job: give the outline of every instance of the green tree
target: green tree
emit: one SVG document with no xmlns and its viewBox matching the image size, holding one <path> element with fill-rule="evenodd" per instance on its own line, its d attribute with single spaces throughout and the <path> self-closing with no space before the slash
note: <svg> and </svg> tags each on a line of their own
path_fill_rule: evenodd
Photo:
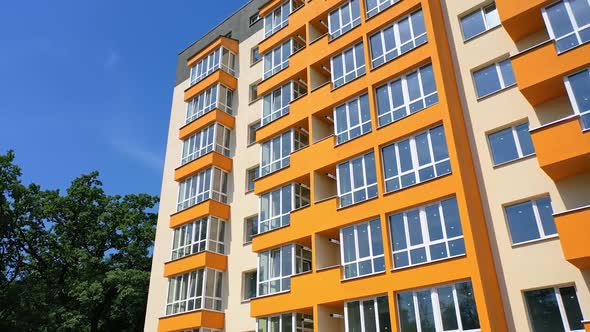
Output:
<svg viewBox="0 0 590 332">
<path fill-rule="evenodd" d="M 0 156 L 0 331 L 91 331 L 142 331 L 143 327 L 151 263 L 151 254 L 157 217 L 152 211 L 158 201 L 157 197 L 145 194 L 107 195 L 104 191 L 97 172 L 77 177 L 63 195 L 59 190 L 43 190 L 36 184 L 24 185 L 21 181 L 21 170 L 14 162 L 14 153 L 10 151 Z"/>
</svg>

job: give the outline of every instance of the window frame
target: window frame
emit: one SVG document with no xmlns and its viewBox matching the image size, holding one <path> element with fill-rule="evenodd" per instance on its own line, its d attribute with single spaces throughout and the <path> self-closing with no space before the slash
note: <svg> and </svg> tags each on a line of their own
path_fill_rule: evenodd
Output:
<svg viewBox="0 0 590 332">
<path fill-rule="evenodd" d="M 178 189 L 177 212 L 185 210 L 210 199 L 216 200 L 222 203 L 226 203 L 228 198 L 228 193 L 222 191 L 227 190 L 228 173 L 217 167 L 211 167 L 201 171 L 194 175 L 182 180 L 178 184 Z M 194 185 L 191 181 L 190 186 L 186 184 L 188 180 L 197 182 Z M 220 179 L 218 184 L 214 183 L 216 176 Z"/>
<path fill-rule="evenodd" d="M 244 218 L 244 226 L 243 233 L 244 231 L 243 242 L 244 245 L 251 244 L 252 242 L 252 238 L 256 235 L 258 234 L 258 214 L 254 214 Z M 248 223 L 252 222 L 252 228 L 254 231 L 253 233 L 249 235 L 248 232 Z"/>
<path fill-rule="evenodd" d="M 289 81 L 262 97 L 263 101 L 262 105 L 261 126 L 264 126 L 290 113 L 290 104 L 295 100 L 307 94 L 307 85 L 305 85 L 301 82 L 295 81 Z M 286 105 L 282 105 L 285 100 L 283 95 L 288 89 L 289 96 Z M 269 112 L 266 116 L 265 114 L 265 104 L 268 104 Z M 274 109 L 277 105 L 279 103 L 278 108 Z M 268 97 L 268 103 L 266 102 Z"/>
<path fill-rule="evenodd" d="M 280 72 L 289 67 L 289 60 L 291 56 L 297 52 L 305 47 L 304 45 L 299 42 L 294 38 L 290 38 L 290 39 L 286 41 L 275 47 L 262 56 L 264 63 L 262 79 L 263 81 L 275 75 Z M 267 61 L 270 67 L 271 68 L 267 69 Z M 279 59 L 276 58 L 276 54 L 279 54 Z M 277 59 L 279 63 L 275 63 Z M 267 59 L 271 59 L 268 62 Z"/>
<path fill-rule="evenodd" d="M 185 124 L 188 124 L 216 109 L 223 111 L 231 115 L 233 114 L 233 103 L 234 91 L 219 82 L 207 88 L 186 102 L 186 111 Z M 229 101 L 229 105 L 222 102 L 222 99 Z M 223 93 L 226 95 L 222 98 Z"/>
<path fill-rule="evenodd" d="M 574 330 L 569 326 L 569 319 L 563 302 L 563 298 L 561 293 L 561 289 L 570 287 L 574 288 L 576 294 L 576 298 L 578 303 L 578 307 L 581 311 L 578 288 L 573 284 L 565 284 L 563 285 L 546 287 L 544 288 L 530 289 L 522 292 L 526 309 L 527 318 L 529 323 L 532 329 L 533 320 L 530 313 L 529 303 L 528 302 L 526 296 L 527 293 L 536 291 L 545 290 L 552 290 L 555 296 L 556 302 L 559 312 L 564 331 L 569 332 L 584 332 L 584 328 L 580 329 Z"/>
<path fill-rule="evenodd" d="M 297 244 L 291 243 L 257 253 L 257 297 L 267 296 L 286 292 L 290 291 L 291 287 L 290 277 L 311 271 L 311 269 L 306 271 L 297 272 L 298 263 L 298 259 L 303 260 L 304 258 L 297 255 L 297 249 L 299 249 L 312 253 L 311 249 Z M 278 276 L 271 276 L 272 269 L 274 264 L 272 253 L 277 251 L 279 252 L 279 260 L 278 265 L 279 269 Z M 268 267 L 267 276 L 264 280 L 261 280 L 262 273 L 261 272 L 261 256 L 266 254 L 268 258 L 268 264 L 266 264 L 267 269 Z M 287 249 L 289 252 L 290 258 L 290 268 L 291 272 L 284 272 L 283 270 L 285 258 L 282 257 Z M 278 281 L 279 290 L 274 292 L 271 291 L 271 283 Z M 261 285 L 266 284 L 268 292 L 264 294 L 261 294 Z M 283 284 L 283 280 L 288 280 L 285 287 Z M 311 259 L 310 262 L 310 269 L 311 267 Z"/>
<path fill-rule="evenodd" d="M 368 10 L 369 6 L 368 2 L 371 0 L 365 0 L 366 15 L 367 19 L 371 18 L 382 12 L 388 8 L 392 6 L 401 1 L 402 0 L 373 0 L 376 1 L 376 7 L 369 9 Z M 373 11 L 376 10 L 376 12 Z"/>
<path fill-rule="evenodd" d="M 492 2 L 484 5 L 461 16 L 459 20 L 462 36 L 463 41 L 466 42 L 476 38 L 481 35 L 498 27 L 502 25 L 501 24 L 497 7 L 494 0 Z M 466 38 L 465 35 L 465 31 L 463 25 L 463 19 L 471 16 L 476 14 L 480 14 L 482 18 L 484 25 L 484 29 L 480 32 Z M 490 25 L 490 24 L 486 15 L 486 9 L 493 7 L 495 8 L 496 14 L 498 17 L 498 25 Z"/>
<path fill-rule="evenodd" d="M 541 216 L 538 205 L 538 201 L 545 199 L 549 199 L 549 203 L 553 213 L 553 203 L 551 199 L 550 195 L 546 194 L 538 196 L 505 204 L 502 206 L 508 233 L 513 247 L 518 246 L 524 245 L 541 241 L 558 238 L 559 236 L 558 232 L 551 234 L 545 234 L 545 230 L 541 220 Z M 539 237 L 534 239 L 517 242 L 514 242 L 512 232 L 511 225 L 508 214 L 506 210 L 508 208 L 530 202 L 531 203 L 535 220 L 535 224 L 539 233 Z M 552 215 L 553 222 L 556 221 Z"/>
<path fill-rule="evenodd" d="M 231 129 L 218 122 L 216 122 L 206 127 L 201 129 L 182 141 L 181 167 L 205 155 L 214 151 L 225 156 L 230 156 L 230 149 Z M 209 142 L 210 135 L 212 135 L 212 141 Z M 221 130 L 221 137 L 218 136 Z M 217 141 L 221 138 L 221 142 Z M 191 144 L 191 139 L 193 140 Z"/>
<path fill-rule="evenodd" d="M 353 29 L 361 24 L 360 3 L 361 0 L 349 0 L 337 8 L 328 13 L 328 31 L 329 39 L 333 40 L 341 36 L 347 32 Z M 338 29 L 334 32 L 332 32 L 332 19 L 334 13 L 338 13 L 338 19 L 339 25 Z M 343 16 L 344 8 L 348 6 L 348 17 L 345 19 L 349 20 L 347 24 L 343 25 Z M 353 17 L 353 12 L 352 8 L 354 3 L 356 3 L 357 9 L 359 16 L 357 17 Z"/>
<path fill-rule="evenodd" d="M 258 120 L 254 122 L 253 122 L 248 125 L 248 146 L 254 145 L 256 142 L 256 132 L 261 126 L 261 122 L 262 121 Z M 252 128 L 253 130 L 254 135 L 253 137 L 251 136 L 252 132 Z"/>
<path fill-rule="evenodd" d="M 259 195 L 259 202 L 258 225 L 257 230 L 259 235 L 282 227 L 288 226 L 290 223 L 290 215 L 293 211 L 310 205 L 310 197 L 304 197 L 302 191 L 302 190 L 306 189 L 310 195 L 310 188 L 304 184 L 298 183 L 290 183 Z M 273 195 L 274 192 L 279 192 L 278 196 L 279 204 L 279 215 L 272 215 L 272 208 L 274 200 Z M 283 213 L 284 194 L 289 189 L 291 197 L 288 198 L 291 206 L 291 210 Z M 263 208 L 263 199 L 268 196 L 268 218 L 264 219 L 261 219 Z M 274 227 L 272 225 L 275 220 L 278 222 L 278 226 Z M 269 224 L 267 230 L 263 227 L 265 223 Z"/>
<path fill-rule="evenodd" d="M 384 243 L 382 235 L 381 222 L 380 218 L 373 218 L 373 219 L 347 226 L 339 229 L 340 244 L 340 255 L 342 271 L 342 276 L 343 280 L 348 280 L 380 273 L 385 272 L 385 266 Z M 353 229 L 354 243 L 354 259 L 348 262 L 345 262 L 345 251 L 344 231 L 351 228 Z M 360 258 L 360 240 L 358 232 L 359 232 L 358 228 L 363 225 L 367 225 L 367 234 L 368 242 L 362 245 L 368 247 L 369 255 L 365 257 Z M 373 237 L 373 222 L 379 227 L 378 231 L 381 242 L 381 247 L 382 251 L 380 254 L 374 252 L 373 244 L 374 246 Z M 371 273 L 360 274 L 360 263 L 367 261 L 371 264 Z M 346 277 L 346 267 L 350 265 L 354 265 L 356 266 L 355 270 L 356 272 L 354 276 Z M 377 270 L 375 267 L 376 262 L 379 258 L 383 258 L 383 270 Z"/>
<path fill-rule="evenodd" d="M 516 79 L 512 84 L 506 84 L 504 76 L 502 73 L 500 64 L 506 62 L 510 63 L 510 67 L 513 77 L 514 73 L 511 62 L 511 59 L 503 59 L 479 68 L 476 70 L 472 71 L 472 77 L 476 94 L 477 99 L 480 100 L 482 99 L 500 92 L 501 91 L 508 89 L 517 85 Z M 498 89 L 483 95 L 479 95 L 477 80 L 475 74 L 480 72 L 491 67 L 494 66 L 496 74 L 500 84 L 500 88 Z"/>
<path fill-rule="evenodd" d="M 203 57 L 189 68 L 189 85 L 192 86 L 201 81 L 216 71 L 222 69 L 232 76 L 236 77 L 236 67 L 237 55 L 232 51 L 222 46 L 220 46 Z M 227 62 L 224 57 L 227 53 Z"/>
<path fill-rule="evenodd" d="M 360 332 L 366 332 L 365 323 L 367 319 L 365 316 L 364 303 L 368 301 L 373 301 L 373 310 L 374 316 L 372 317 L 375 321 L 376 331 L 381 331 L 380 326 L 379 312 L 378 301 L 379 298 L 385 298 L 387 302 L 388 318 L 391 326 L 391 313 L 389 310 L 389 298 L 387 294 L 380 295 L 368 297 L 346 301 L 344 303 L 344 322 L 345 332 L 349 332 L 349 304 L 357 302 L 359 303 L 360 323 Z"/>
<path fill-rule="evenodd" d="M 259 176 L 259 165 L 256 166 L 252 167 L 251 167 L 246 170 L 246 184 L 245 193 L 250 193 L 254 191 L 254 185 L 255 181 Z M 251 171 L 255 172 L 253 176 L 251 176 Z M 250 189 L 250 184 L 252 184 L 251 188 Z"/>
<path fill-rule="evenodd" d="M 254 269 L 242 272 L 242 293 L 241 300 L 242 302 L 249 301 L 257 297 L 256 288 L 257 290 L 257 269 Z M 254 295 L 250 297 L 248 297 L 248 284 L 247 275 L 251 274 L 249 275 L 254 274 Z"/>
<path fill-rule="evenodd" d="M 563 77 L 569 101 L 572 106 L 574 113 L 578 115 L 580 119 L 582 130 L 584 132 L 590 130 L 590 109 L 582 111 L 578 103 L 578 99 L 574 92 L 572 85 L 570 81 L 570 77 L 574 76 L 579 74 L 586 73 L 588 77 L 588 82 L 590 82 L 590 67 L 579 71 L 572 73 Z M 588 123 L 589 123 L 588 127 L 584 127 L 584 122 L 585 118 Z"/>
<path fill-rule="evenodd" d="M 250 57 L 250 65 L 252 66 L 262 61 L 263 57 L 262 56 L 259 52 L 259 46 L 257 45 L 251 48 Z M 258 56 L 255 55 L 258 54 Z"/>
<path fill-rule="evenodd" d="M 573 14 L 573 10 L 571 7 L 570 0 L 558 0 L 542 8 L 542 16 L 550 38 L 554 43 L 557 53 L 560 54 L 581 46 L 590 42 L 590 41 L 582 41 L 581 39 L 580 32 L 584 30 L 588 30 L 590 34 L 590 24 L 580 27 L 579 27 L 575 17 Z M 557 38 L 553 27 L 551 24 L 547 10 L 549 8 L 557 5 L 562 2 L 563 3 L 566 11 L 569 22 L 572 26 L 573 31 L 565 35 L 561 36 Z M 570 47 L 566 49 L 560 50 L 557 45 L 558 41 L 572 36 L 573 35 L 576 37 L 577 45 Z M 589 7 L 590 5 L 590 1 L 587 0 Z"/>
<path fill-rule="evenodd" d="M 165 316 L 169 316 L 178 314 L 204 310 L 209 310 L 219 312 L 223 312 L 223 286 L 224 272 L 208 267 L 194 270 L 166 278 L 168 279 L 167 296 L 164 305 Z M 178 280 L 179 276 L 183 280 L 186 275 L 187 281 L 185 287 L 185 294 L 178 294 L 182 299 L 174 299 L 170 303 L 171 282 L 175 280 L 172 289 L 174 294 L 182 292 L 183 286 L 181 282 L 179 286 Z M 187 309 L 191 300 L 195 302 L 200 299 L 202 304 L 198 308 L 195 304 L 193 309 L 181 310 L 174 312 L 174 305 L 183 303 Z M 195 284 L 195 278 L 198 284 L 200 270 L 202 273 L 201 296 L 196 296 L 197 288 Z M 213 296 L 207 296 L 210 273 L 214 279 L 213 280 L 212 290 Z M 207 300 L 214 301 L 213 307 L 206 307 Z M 195 296 L 189 297 L 192 289 L 195 291 Z M 167 307 L 172 306 L 172 311 L 170 314 Z M 215 296 L 216 292 L 220 294 L 220 297 Z M 214 309 L 216 303 L 219 309 Z M 177 286 L 180 287 L 180 291 L 177 291 Z M 191 275 L 195 273 L 194 277 Z M 175 298 L 177 296 L 171 295 Z"/>
<path fill-rule="evenodd" d="M 333 108 L 334 126 L 334 134 L 336 138 L 336 145 L 340 145 L 366 134 L 372 132 L 372 124 L 370 104 L 368 93 L 366 92 L 345 102 Z M 339 126 L 340 122 L 338 114 L 339 110 L 343 110 L 347 122 L 343 126 L 347 128 L 343 131 L 339 131 Z M 351 114 L 354 110 L 350 108 L 352 103 L 355 103 L 357 108 L 356 113 L 359 123 L 352 126 L 350 125 L 351 121 Z M 355 135 L 352 133 L 357 129 L 359 130 L 359 134 Z M 367 109 L 362 109 L 364 104 Z M 368 117 L 367 121 L 362 119 Z M 363 103 L 363 97 L 365 100 Z"/>
<path fill-rule="evenodd" d="M 208 251 L 225 255 L 225 251 L 227 246 L 225 242 L 227 227 L 226 220 L 210 215 L 208 215 L 179 226 L 171 230 L 173 234 L 171 246 L 171 261 Z M 211 220 L 216 219 L 218 239 L 212 239 L 212 231 L 214 224 Z M 203 223 L 206 225 L 205 234 L 202 234 L 203 229 L 202 227 Z M 180 232 L 178 239 L 178 246 L 176 232 Z M 182 239 L 183 234 L 190 239 Z M 215 244 L 216 248 L 211 248 L 211 244 Z M 181 240 L 184 244 L 180 245 Z M 188 230 L 190 226 L 190 234 Z"/>
<path fill-rule="evenodd" d="M 490 132 L 486 134 L 486 137 L 491 155 L 491 159 L 494 167 L 497 167 L 536 155 L 536 152 L 533 145 L 533 152 L 525 155 L 522 146 L 520 138 L 518 136 L 518 128 L 527 125 L 527 132 L 529 132 L 529 125 L 528 121 L 523 123 L 519 123 Z M 498 134 L 502 132 L 508 131 L 509 130 L 511 131 L 513 140 L 516 147 L 517 153 L 517 158 L 505 161 L 498 163 L 495 162 L 494 151 L 492 143 L 490 139 L 492 135 Z"/>
<path fill-rule="evenodd" d="M 364 51 L 364 42 L 360 41 L 351 46 L 339 53 L 332 56 L 330 59 L 331 72 L 330 70 L 332 87 L 334 89 L 341 87 L 354 80 L 366 74 L 366 61 Z M 342 72 L 342 76 L 337 78 L 335 76 L 336 70 L 334 70 L 334 64 L 336 58 L 341 58 Z M 353 70 L 347 72 L 346 69 L 347 65 L 345 53 L 352 51 Z M 357 66 L 357 57 L 362 57 L 362 64 L 359 66 Z M 357 55 L 358 50 L 360 45 L 360 54 L 362 55 Z M 348 79 L 348 76 L 354 74 L 354 77 Z"/>
<path fill-rule="evenodd" d="M 301 131 L 294 129 L 290 129 L 268 140 L 261 143 L 259 177 L 263 177 L 278 171 L 289 166 L 290 164 L 290 156 L 295 152 L 309 145 L 309 136 Z M 278 144 L 279 152 L 278 159 L 273 158 L 275 150 L 277 144 L 274 143 L 278 140 Z M 268 151 L 269 157 L 267 161 L 264 157 L 266 146 L 269 146 Z M 283 151 L 285 140 L 287 140 L 288 147 L 288 151 Z"/>
<path fill-rule="evenodd" d="M 336 166 L 337 190 L 338 199 L 339 199 L 338 207 L 342 208 L 350 206 L 375 198 L 379 196 L 377 183 L 375 159 L 375 152 L 372 150 L 363 154 L 344 161 L 340 163 Z M 342 192 L 342 187 L 340 173 L 340 165 L 348 164 L 350 187 L 350 191 Z M 360 176 L 354 174 L 353 161 L 357 160 L 362 159 L 362 169 L 363 185 L 359 187 L 354 186 L 356 176 Z M 375 182 L 370 184 L 368 182 L 368 178 L 367 171 L 368 167 L 373 167 L 375 174 Z M 353 193 L 363 190 L 365 195 L 365 199 L 356 201 Z M 351 196 L 350 204 L 343 205 L 343 197 L 349 195 Z M 367 158 L 372 154 L 373 156 L 373 165 L 367 165 Z M 369 190 L 372 190 L 373 186 L 375 191 L 375 196 L 370 196 Z"/>
</svg>

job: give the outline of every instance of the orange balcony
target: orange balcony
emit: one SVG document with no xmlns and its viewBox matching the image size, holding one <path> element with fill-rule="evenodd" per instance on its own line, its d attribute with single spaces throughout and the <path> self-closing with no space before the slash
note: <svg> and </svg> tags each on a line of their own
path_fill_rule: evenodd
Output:
<svg viewBox="0 0 590 332">
<path fill-rule="evenodd" d="M 553 41 L 549 41 L 518 54 L 512 57 L 512 64 L 518 85 L 520 90 L 530 103 L 534 106 L 541 104 L 552 99 L 566 94 L 563 78 L 566 75 L 586 67 L 590 64 L 590 44 L 586 44 L 560 54 L 558 54 Z"/>
<path fill-rule="evenodd" d="M 541 10 L 544 7 L 556 1 L 553 0 L 528 0 L 524 1 L 504 0 L 496 0 L 496 4 L 502 24 L 514 41 L 518 41 L 540 30 L 545 29 L 545 25 L 542 17 Z"/>
<path fill-rule="evenodd" d="M 215 50 L 220 47 L 223 47 L 231 51 L 236 54 L 238 53 L 239 49 L 239 43 L 237 40 L 225 37 L 226 36 L 220 36 L 212 42 L 203 48 L 197 53 L 188 59 L 187 64 L 188 68 L 192 66 L 200 60 Z"/>
<path fill-rule="evenodd" d="M 220 83 L 224 85 L 230 89 L 234 91 L 237 89 L 237 78 L 228 73 L 222 69 L 218 69 L 207 77 L 188 88 L 184 92 L 184 100 L 188 101 L 211 86 L 215 84 Z"/>
<path fill-rule="evenodd" d="M 168 277 L 202 268 L 207 267 L 222 271 L 227 271 L 227 256 L 208 251 L 204 251 L 199 253 L 187 256 L 171 261 L 165 263 L 164 270 L 164 277 Z"/>
<path fill-rule="evenodd" d="M 555 181 L 582 173 L 590 171 L 590 131 L 583 132 L 579 117 L 574 115 L 538 128 L 531 130 L 531 135 L 535 148 L 540 167 Z"/>
<path fill-rule="evenodd" d="M 215 109 L 211 111 L 180 128 L 179 135 L 179 140 L 184 140 L 193 134 L 206 127 L 216 122 L 221 124 L 230 129 L 233 129 L 235 126 L 235 118 L 231 115 L 225 112 L 218 109 Z"/>
<path fill-rule="evenodd" d="M 560 213 L 554 215 L 556 225 L 565 259 L 580 269 L 590 269 L 590 245 L 588 245 L 588 238 L 590 238 L 590 206 L 583 207 Z"/>
<path fill-rule="evenodd" d="M 204 327 L 216 329 L 224 329 L 224 314 L 220 312 L 209 311 L 205 310 L 199 310 L 201 311 L 196 311 L 159 318 L 158 332 L 170 332 L 184 330 L 193 328 Z"/>
<path fill-rule="evenodd" d="M 193 221 L 196 219 L 209 215 L 215 216 L 224 220 L 230 220 L 230 206 L 226 204 L 210 199 L 195 205 L 189 208 L 176 213 L 172 214 L 170 220 L 170 228 L 175 228 L 186 223 Z"/>
<path fill-rule="evenodd" d="M 215 151 L 212 151 L 190 162 L 175 169 L 175 181 L 181 181 L 186 178 L 197 173 L 198 172 L 207 168 L 215 166 L 229 173 L 232 171 L 232 166 L 233 164 L 232 159 L 219 153 Z"/>
</svg>

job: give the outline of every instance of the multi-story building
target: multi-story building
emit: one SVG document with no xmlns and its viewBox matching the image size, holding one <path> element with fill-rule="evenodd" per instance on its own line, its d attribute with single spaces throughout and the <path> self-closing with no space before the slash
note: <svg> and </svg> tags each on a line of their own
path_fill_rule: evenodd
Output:
<svg viewBox="0 0 590 332">
<path fill-rule="evenodd" d="M 145 331 L 256 331 L 260 332 L 347 331 L 516 331 L 553 332 L 590 331 L 590 33 L 590 0 L 470 1 L 405 0 L 253 0 L 180 54 L 174 92 Z"/>
</svg>

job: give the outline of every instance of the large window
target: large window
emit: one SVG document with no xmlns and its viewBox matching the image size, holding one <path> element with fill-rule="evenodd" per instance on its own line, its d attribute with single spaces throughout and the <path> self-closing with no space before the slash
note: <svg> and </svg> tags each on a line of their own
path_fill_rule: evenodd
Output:
<svg viewBox="0 0 590 332">
<path fill-rule="evenodd" d="M 383 244 L 381 230 L 380 219 L 375 219 L 368 222 L 362 223 L 340 229 L 341 259 L 344 269 L 344 278 L 346 279 L 370 274 L 384 271 L 385 269 Z"/>
<path fill-rule="evenodd" d="M 299 313 L 287 313 L 279 315 L 259 318 L 257 320 L 257 332 L 313 332 L 314 328 L 313 323 L 313 316 L 311 315 Z"/>
<path fill-rule="evenodd" d="M 173 234 L 172 257 L 173 260 L 189 255 L 198 253 L 206 250 L 216 252 L 221 254 L 225 254 L 225 221 L 213 216 L 208 216 L 174 229 Z"/>
<path fill-rule="evenodd" d="M 508 128 L 489 134 L 488 138 L 494 162 L 494 165 L 498 165 L 527 156 L 531 155 L 535 153 L 532 141 L 530 136 L 528 123 L 524 123 L 513 127 Z"/>
<path fill-rule="evenodd" d="M 394 268 L 400 268 L 448 258 L 465 254 L 465 247 L 456 197 L 448 199 L 411 210 L 389 216 L 389 225 L 392 244 Z"/>
<path fill-rule="evenodd" d="M 332 69 L 331 74 L 333 87 L 336 88 L 341 86 L 365 74 L 366 70 L 363 46 L 362 42 L 359 43 L 339 54 L 331 58 L 331 65 Z"/>
<path fill-rule="evenodd" d="M 343 207 L 373 198 L 377 196 L 377 185 L 374 153 L 370 152 L 362 156 L 342 163 L 337 166 L 337 182 L 339 201 L 339 206 Z"/>
<path fill-rule="evenodd" d="M 291 276 L 297 274 L 309 271 L 311 270 L 311 250 L 300 245 L 294 244 L 290 244 L 263 252 L 258 255 L 258 291 L 257 296 L 261 296 L 290 290 Z"/>
<path fill-rule="evenodd" d="M 367 18 L 369 18 L 377 14 L 396 3 L 400 1 L 401 0 L 366 0 L 366 4 Z"/>
<path fill-rule="evenodd" d="M 586 129 L 590 129 L 590 69 L 585 69 L 585 70 L 569 76 L 565 78 L 565 82 L 568 94 L 575 112 L 580 115 L 581 118 L 582 128 Z"/>
<path fill-rule="evenodd" d="M 180 182 L 177 210 L 180 211 L 204 201 L 208 199 L 213 199 L 225 203 L 227 202 L 227 173 L 217 168 L 213 167 L 205 170 Z"/>
<path fill-rule="evenodd" d="M 261 150 L 261 155 L 260 176 L 264 176 L 271 173 L 286 167 L 290 165 L 290 154 L 300 149 L 309 145 L 309 140 L 308 135 L 298 130 L 292 129 L 269 140 L 262 143 Z"/>
<path fill-rule="evenodd" d="M 264 34 L 265 38 L 267 38 L 278 31 L 284 27 L 288 24 L 288 16 L 294 11 L 303 5 L 303 0 L 288 0 L 276 8 L 270 13 L 264 17 Z"/>
<path fill-rule="evenodd" d="M 180 275 L 169 278 L 168 293 L 166 311 L 166 315 L 175 314 L 190 311 L 205 309 L 220 311 L 222 310 L 222 292 L 223 272 L 208 268 L 193 271 Z"/>
<path fill-rule="evenodd" d="M 270 51 L 264 55 L 264 64 L 263 79 L 266 79 L 288 67 L 289 63 L 289 58 L 290 56 L 304 47 L 304 45 L 297 40 L 293 38 L 285 42 L 279 46 Z"/>
<path fill-rule="evenodd" d="M 362 95 L 336 107 L 334 111 L 336 140 L 336 144 L 340 144 L 355 138 L 371 131 L 371 119 L 368 95 L 366 93 Z"/>
<path fill-rule="evenodd" d="M 330 38 L 332 39 L 336 38 L 360 24 L 360 13 L 359 0 L 349 0 L 346 4 L 331 12 L 328 17 Z"/>
<path fill-rule="evenodd" d="M 217 108 L 229 114 L 232 114 L 233 102 L 233 91 L 226 87 L 220 84 L 218 84 L 210 87 L 193 98 L 189 101 L 187 103 L 186 123 L 189 123 L 211 111 Z"/>
<path fill-rule="evenodd" d="M 307 86 L 299 81 L 291 81 L 271 92 L 263 97 L 263 107 L 261 123 L 263 126 L 289 113 L 289 104 L 294 100 L 306 94 L 307 92 Z"/>
<path fill-rule="evenodd" d="M 379 297 L 347 302 L 345 304 L 345 316 L 346 332 L 366 332 L 387 331 L 391 331 L 389 307 L 387 294 Z"/>
<path fill-rule="evenodd" d="M 208 153 L 214 151 L 226 156 L 229 156 L 230 137 L 231 131 L 230 129 L 220 124 L 213 124 L 194 134 L 187 139 L 183 141 L 182 157 L 181 164 L 183 165 Z"/>
<path fill-rule="evenodd" d="M 473 73 L 477 94 L 479 98 L 484 97 L 491 94 L 516 84 L 511 62 L 509 59 L 493 64 L 482 69 L 478 70 Z"/>
<path fill-rule="evenodd" d="M 561 332 L 584 331 L 584 327 L 582 323 L 583 317 L 577 295 L 577 292 L 574 286 L 566 286 L 562 287 L 548 288 L 524 292 L 526 303 L 533 332 Z"/>
<path fill-rule="evenodd" d="M 470 39 L 478 35 L 495 27 L 500 25 L 500 21 L 496 7 L 495 3 L 492 3 L 473 12 L 461 18 L 461 26 L 463 34 L 463 39 L 466 40 Z"/>
<path fill-rule="evenodd" d="M 421 9 L 395 22 L 391 25 L 378 32 L 370 37 L 371 55 L 371 59 L 372 67 L 375 68 L 427 42 L 427 38 L 422 10 Z"/>
<path fill-rule="evenodd" d="M 190 68 L 190 86 L 202 80 L 209 75 L 220 68 L 235 77 L 236 56 L 233 52 L 225 48 L 221 47 L 215 50 L 200 60 Z"/>
<path fill-rule="evenodd" d="M 543 9 L 543 16 L 547 26 L 550 37 L 555 40 L 556 47 L 559 52 L 563 52 L 590 41 L 590 1 L 586 0 L 563 0 Z"/>
<path fill-rule="evenodd" d="M 297 183 L 293 183 L 260 195 L 260 210 L 258 224 L 258 232 L 262 233 L 290 224 L 290 211 L 306 206 L 310 204 L 310 191 L 308 187 L 302 184 Z"/>
<path fill-rule="evenodd" d="M 505 211 L 512 241 L 513 244 L 523 243 L 556 236 L 557 232 L 553 217 L 553 212 L 550 197 L 544 197 L 542 198 L 528 201 L 512 205 L 506 206 Z"/>
<path fill-rule="evenodd" d="M 478 314 L 474 297 L 472 285 L 470 281 L 456 283 L 451 285 L 445 285 L 434 288 L 396 293 L 400 331 L 405 332 L 454 331 L 479 331 L 480 327 Z"/>
<path fill-rule="evenodd" d="M 377 88 L 376 91 L 378 118 L 379 126 L 383 126 L 412 114 L 438 102 L 438 97 L 436 85 L 434 78 L 433 69 L 431 64 L 429 64 Z"/>
<path fill-rule="evenodd" d="M 439 126 L 416 135 L 389 145 L 382 148 L 382 154 L 385 182 L 385 188 L 386 192 L 391 192 L 451 173 L 451 166 L 443 126 Z"/>
</svg>

